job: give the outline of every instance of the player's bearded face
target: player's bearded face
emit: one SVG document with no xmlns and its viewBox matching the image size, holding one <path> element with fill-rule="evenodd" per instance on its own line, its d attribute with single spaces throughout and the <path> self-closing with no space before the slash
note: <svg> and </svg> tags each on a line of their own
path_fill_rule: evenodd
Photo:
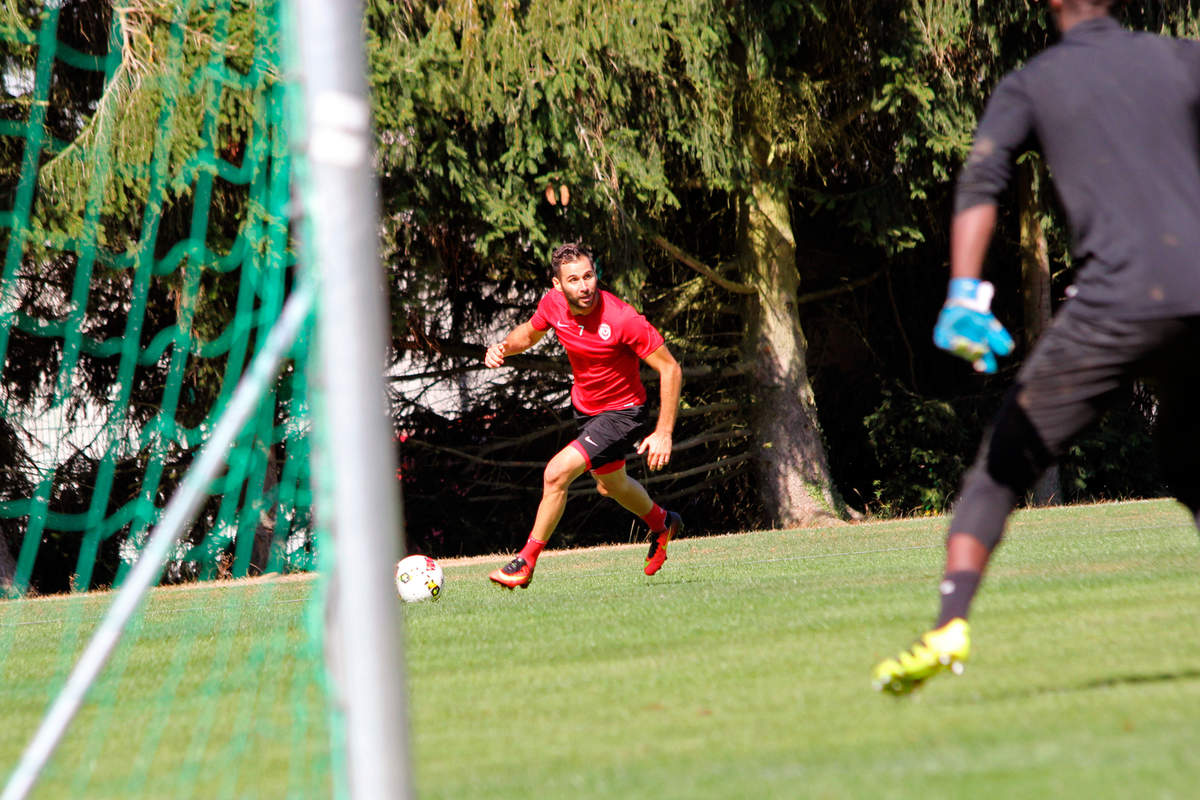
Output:
<svg viewBox="0 0 1200 800">
<path fill-rule="evenodd" d="M 598 297 L 597 278 L 593 267 L 587 258 L 561 264 L 558 275 L 552 279 L 553 286 L 563 292 L 572 313 L 579 314 L 589 313 L 595 307 Z"/>
</svg>

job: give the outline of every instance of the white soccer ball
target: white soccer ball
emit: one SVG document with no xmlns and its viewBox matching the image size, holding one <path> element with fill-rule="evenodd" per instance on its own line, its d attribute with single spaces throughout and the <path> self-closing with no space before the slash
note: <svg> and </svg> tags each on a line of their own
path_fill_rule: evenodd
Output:
<svg viewBox="0 0 1200 800">
<path fill-rule="evenodd" d="M 440 597 L 444 580 L 442 568 L 434 559 L 421 555 L 411 555 L 402 559 L 397 565 L 395 576 L 396 587 L 401 598 L 406 602 L 417 602 L 430 599 L 436 600 Z"/>
</svg>

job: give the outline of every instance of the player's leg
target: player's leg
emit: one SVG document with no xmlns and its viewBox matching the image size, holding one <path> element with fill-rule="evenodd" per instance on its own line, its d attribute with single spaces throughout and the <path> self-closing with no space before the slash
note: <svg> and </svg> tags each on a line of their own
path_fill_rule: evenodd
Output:
<svg viewBox="0 0 1200 800">
<path fill-rule="evenodd" d="M 1042 384 L 1036 371 L 1026 378 L 1030 383 L 1018 383 L 1006 396 L 986 436 L 984 448 L 964 479 L 949 530 L 943 579 L 939 585 L 940 609 L 934 628 L 940 628 L 955 619 L 965 619 L 991 555 L 1001 540 L 1008 517 L 1016 503 L 1054 461 L 1066 441 L 1099 415 L 1098 405 L 1092 402 L 1074 403 L 1071 413 L 1040 429 L 1030 418 L 1030 406 L 1037 403 L 1037 397 L 1053 395 L 1039 390 Z"/>
<path fill-rule="evenodd" d="M 679 514 L 664 509 L 653 501 L 641 483 L 628 475 L 624 461 L 598 468 L 593 471 L 599 493 L 615 500 L 625 508 L 639 517 L 649 526 L 651 533 L 651 542 L 644 567 L 645 574 L 650 575 L 657 573 L 667 558 L 667 545 L 679 532 L 684 525 Z"/>
<path fill-rule="evenodd" d="M 642 517 L 650 513 L 655 504 L 641 483 L 628 475 L 625 462 L 621 461 L 592 471 L 598 493 L 614 500 L 635 515 Z"/>
<path fill-rule="evenodd" d="M 488 577 L 494 582 L 508 588 L 527 587 L 531 581 L 538 557 L 556 528 L 566 506 L 567 491 L 572 482 L 587 470 L 588 463 L 584 454 L 572 443 L 560 451 L 549 461 L 544 469 L 542 495 L 530 534 L 524 547 L 508 564 L 492 572 Z"/>
<path fill-rule="evenodd" d="M 1185 322 L 1184 332 L 1173 347 L 1156 364 L 1153 376 L 1157 402 L 1155 442 L 1162 474 L 1174 496 L 1190 510 L 1196 525 L 1200 530 L 1200 415 L 1196 408 L 1200 393 L 1200 318 L 1191 318 Z"/>
<path fill-rule="evenodd" d="M 945 669 L 960 675 L 970 653 L 968 609 L 980 584 L 990 556 L 1001 538 L 1005 522 L 1016 501 L 1050 463 L 1050 453 L 1017 401 L 1022 386 L 1018 384 L 1009 394 L 997 413 L 983 450 L 965 478 L 947 540 L 945 568 L 939 585 L 940 611 L 934 627 L 898 655 L 877 664 L 871 676 L 875 689 L 899 695 L 909 693 Z M 1025 468 L 1018 472 L 1014 465 L 1025 462 Z M 1020 453 L 1028 454 L 1029 458 L 1017 458 Z"/>
<path fill-rule="evenodd" d="M 575 480 L 587 470 L 587 462 L 576 447 L 569 445 L 556 454 L 548 463 L 543 473 L 543 486 L 542 495 L 530 536 L 544 542 L 548 541 L 558 524 L 566 505 L 568 488 Z"/>
<path fill-rule="evenodd" d="M 624 507 L 640 517 L 651 529 L 651 541 L 644 566 L 644 573 L 651 576 L 659 571 L 666 559 L 668 542 L 682 529 L 682 518 L 676 513 L 667 511 L 652 501 L 640 483 L 628 476 L 625 467 L 625 456 L 636 449 L 637 444 L 645 435 L 649 426 L 649 419 L 646 407 L 641 407 L 605 412 L 588 419 L 577 442 L 586 450 L 600 493 L 614 498 Z"/>
<path fill-rule="evenodd" d="M 1188 508 L 1200 532 L 1200 417 L 1194 408 L 1186 408 L 1164 402 L 1160 404 L 1158 412 L 1159 422 L 1156 438 L 1160 467 L 1172 495 Z"/>
<path fill-rule="evenodd" d="M 1096 420 L 1158 340 L 1135 323 L 1090 320 L 1071 313 L 1068 306 L 1036 346 L 996 416 L 974 465 L 966 475 L 948 535 L 946 566 L 939 587 L 941 609 L 935 627 L 897 657 L 878 663 L 873 673 L 874 688 L 900 695 L 911 691 L 945 668 L 960 673 L 970 649 L 967 615 L 992 553 L 1000 541 L 1011 509 L 1076 434 Z"/>
</svg>

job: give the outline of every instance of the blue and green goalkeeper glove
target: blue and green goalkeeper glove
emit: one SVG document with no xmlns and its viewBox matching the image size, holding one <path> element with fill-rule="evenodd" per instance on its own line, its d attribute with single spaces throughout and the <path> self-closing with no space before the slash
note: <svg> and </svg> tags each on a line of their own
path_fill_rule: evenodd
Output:
<svg viewBox="0 0 1200 800">
<path fill-rule="evenodd" d="M 1008 355 L 1014 349 L 1014 340 L 991 312 L 990 305 L 994 292 L 992 283 L 973 278 L 955 278 L 950 281 L 948 295 L 935 326 L 934 341 L 937 346 L 971 362 L 977 372 L 994 373 L 997 369 L 996 356 Z"/>
</svg>

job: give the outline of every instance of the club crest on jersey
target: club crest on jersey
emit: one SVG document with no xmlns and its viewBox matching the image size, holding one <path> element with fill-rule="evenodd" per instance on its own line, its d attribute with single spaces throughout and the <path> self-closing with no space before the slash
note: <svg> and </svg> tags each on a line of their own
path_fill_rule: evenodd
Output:
<svg viewBox="0 0 1200 800">
<path fill-rule="evenodd" d="M 611 328 L 608 323 L 602 323 L 598 329 L 598 334 L 602 340 L 608 340 L 612 334 Z"/>
</svg>

